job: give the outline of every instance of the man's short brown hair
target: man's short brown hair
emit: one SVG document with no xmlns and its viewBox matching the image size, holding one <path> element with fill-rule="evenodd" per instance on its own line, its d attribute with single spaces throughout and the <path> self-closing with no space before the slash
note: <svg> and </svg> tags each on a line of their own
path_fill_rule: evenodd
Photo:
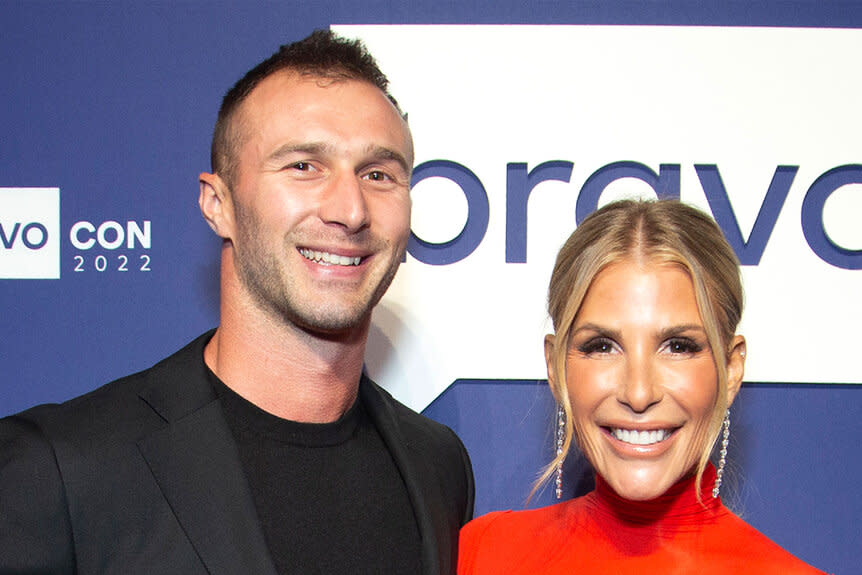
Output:
<svg viewBox="0 0 862 575">
<path fill-rule="evenodd" d="M 397 102 L 388 91 L 388 80 L 362 42 L 357 39 L 345 39 L 327 29 L 315 31 L 303 40 L 290 44 L 282 45 L 277 52 L 253 68 L 226 93 L 222 102 L 214 130 L 211 147 L 211 169 L 230 185 L 234 175 L 237 151 L 241 144 L 242 134 L 235 121 L 236 112 L 242 103 L 262 80 L 281 70 L 291 70 L 306 76 L 335 80 L 358 80 L 368 82 L 381 90 L 403 116 Z"/>
</svg>

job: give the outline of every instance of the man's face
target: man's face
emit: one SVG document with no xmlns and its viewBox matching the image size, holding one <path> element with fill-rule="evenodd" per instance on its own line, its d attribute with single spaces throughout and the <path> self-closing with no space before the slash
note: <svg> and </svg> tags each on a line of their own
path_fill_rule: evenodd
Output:
<svg viewBox="0 0 862 575">
<path fill-rule="evenodd" d="M 240 106 L 235 126 L 241 135 L 231 193 L 235 215 L 231 237 L 234 261 L 242 288 L 253 304 L 278 321 L 285 321 L 313 332 L 336 333 L 361 325 L 389 286 L 404 253 L 409 233 L 410 211 L 409 183 L 413 148 L 407 126 L 389 100 L 373 85 L 356 80 L 334 81 L 283 71 L 264 79 Z"/>
</svg>

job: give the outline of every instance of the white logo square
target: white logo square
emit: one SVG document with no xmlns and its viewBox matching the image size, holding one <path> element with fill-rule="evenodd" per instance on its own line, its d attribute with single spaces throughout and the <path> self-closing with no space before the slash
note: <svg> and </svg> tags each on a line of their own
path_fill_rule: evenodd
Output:
<svg viewBox="0 0 862 575">
<path fill-rule="evenodd" d="M 0 188 L 0 279 L 60 279 L 60 188 Z"/>
</svg>

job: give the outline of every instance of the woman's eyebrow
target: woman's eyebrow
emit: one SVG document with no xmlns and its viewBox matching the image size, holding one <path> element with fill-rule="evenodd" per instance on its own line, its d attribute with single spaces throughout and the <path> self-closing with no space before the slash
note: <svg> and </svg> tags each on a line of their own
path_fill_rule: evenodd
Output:
<svg viewBox="0 0 862 575">
<path fill-rule="evenodd" d="M 613 339 L 619 339 L 622 333 L 618 330 L 614 329 L 591 322 L 578 325 L 572 332 L 571 336 L 584 332 L 592 332 L 599 335 L 609 337 Z"/>
<path fill-rule="evenodd" d="M 694 331 L 704 335 L 707 332 L 701 324 L 691 324 L 683 324 L 666 327 L 659 331 L 659 338 L 662 340 L 685 334 L 685 333 Z"/>
</svg>

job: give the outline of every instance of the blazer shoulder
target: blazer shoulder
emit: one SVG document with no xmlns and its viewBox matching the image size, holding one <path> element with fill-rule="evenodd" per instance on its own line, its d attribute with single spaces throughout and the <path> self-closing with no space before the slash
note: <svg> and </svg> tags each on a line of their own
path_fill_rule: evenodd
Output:
<svg viewBox="0 0 862 575">
<path fill-rule="evenodd" d="M 388 440 L 402 442 L 413 468 L 419 476 L 425 478 L 436 477 L 440 487 L 446 486 L 453 501 L 461 501 L 457 507 L 464 511 L 458 516 L 461 525 L 472 517 L 475 486 L 472 467 L 466 448 L 452 429 L 412 410 L 398 401 L 364 375 L 360 385 L 360 391 L 364 403 L 384 438 Z"/>
<path fill-rule="evenodd" d="M 411 409 L 396 399 L 387 391 L 367 377 L 363 376 L 361 386 L 367 407 L 373 411 L 386 410 L 396 422 L 409 445 L 415 448 L 419 447 L 434 448 L 448 447 L 460 451 L 466 451 L 458 435 L 447 426 Z M 375 406 L 378 401 L 379 405 Z"/>
<path fill-rule="evenodd" d="M 16 415 L 18 421 L 25 421 L 38 428 L 49 441 L 64 444 L 77 441 L 88 443 L 97 438 L 122 437 L 134 438 L 143 423 L 162 424 L 166 418 L 155 408 L 163 404 L 169 405 L 174 398 L 167 396 L 174 395 L 179 397 L 190 396 L 194 404 L 202 404 L 212 392 L 203 376 L 202 351 L 212 332 L 208 332 L 172 355 L 161 360 L 151 367 L 136 373 L 122 377 L 85 394 L 58 404 L 44 404 L 33 407 Z"/>
</svg>

